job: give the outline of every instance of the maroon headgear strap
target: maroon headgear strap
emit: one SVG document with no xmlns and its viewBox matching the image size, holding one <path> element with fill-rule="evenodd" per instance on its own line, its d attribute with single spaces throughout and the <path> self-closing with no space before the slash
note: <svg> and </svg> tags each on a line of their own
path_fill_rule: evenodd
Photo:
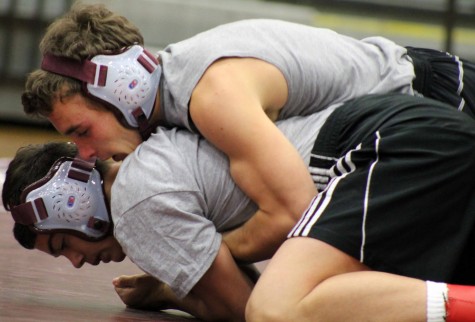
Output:
<svg viewBox="0 0 475 322">
<path fill-rule="evenodd" d="M 70 58 L 57 56 L 48 53 L 43 56 L 43 59 L 41 65 L 41 69 L 50 72 L 61 75 L 70 77 L 79 80 L 88 84 L 95 84 L 97 65 L 89 60 L 78 61 Z M 97 86 L 105 86 L 107 75 L 107 66 L 100 65 L 99 73 L 97 82 Z"/>
</svg>

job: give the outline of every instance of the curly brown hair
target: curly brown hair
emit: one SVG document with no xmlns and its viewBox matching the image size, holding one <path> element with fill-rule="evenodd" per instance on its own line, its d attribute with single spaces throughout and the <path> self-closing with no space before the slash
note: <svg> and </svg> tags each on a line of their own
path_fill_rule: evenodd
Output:
<svg viewBox="0 0 475 322">
<path fill-rule="evenodd" d="M 102 4 L 95 4 L 89 5 L 76 3 L 67 13 L 53 22 L 48 28 L 39 46 L 42 56 L 47 53 L 80 61 L 100 54 L 117 52 L 126 47 L 136 44 L 143 45 L 144 39 L 139 29 L 125 17 L 111 11 Z M 52 111 L 52 106 L 55 101 L 82 92 L 82 85 L 80 81 L 41 70 L 37 70 L 28 75 L 22 99 L 25 114 L 37 116 L 49 116 Z"/>
<path fill-rule="evenodd" d="M 78 3 L 72 7 L 70 11 L 50 25 L 40 44 L 40 50 L 42 55 L 49 53 L 54 55 L 67 57 L 78 60 L 82 60 L 100 54 L 111 52 L 115 52 L 125 47 L 135 44 L 143 45 L 143 37 L 139 29 L 126 18 L 111 11 L 101 4 L 86 5 Z"/>
</svg>

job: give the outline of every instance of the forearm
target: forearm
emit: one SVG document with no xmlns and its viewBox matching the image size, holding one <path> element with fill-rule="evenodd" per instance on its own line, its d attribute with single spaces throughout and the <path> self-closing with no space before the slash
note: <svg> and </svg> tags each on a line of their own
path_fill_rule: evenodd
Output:
<svg viewBox="0 0 475 322">
<path fill-rule="evenodd" d="M 116 291 L 123 302 L 129 307 L 137 309 L 155 311 L 172 309 L 181 311 L 192 315 L 205 321 L 215 321 L 226 320 L 233 321 L 232 317 L 226 313 L 221 311 L 219 306 L 209 305 L 206 300 L 191 292 L 188 295 L 181 299 L 177 297 L 170 287 L 152 276 L 147 274 L 124 276 L 117 277 L 113 282 Z"/>
<path fill-rule="evenodd" d="M 256 279 L 256 275 L 247 270 L 243 272 L 236 264 L 225 244 L 222 243 L 216 257 L 208 270 L 194 286 L 190 292 L 183 298 L 178 298 L 169 286 L 152 276 L 147 274 L 128 276 L 122 276 L 114 279 L 113 284 L 119 296 L 126 305 L 134 308 L 154 310 L 176 309 L 190 314 L 205 321 L 244 321 L 244 311 Z"/>
<path fill-rule="evenodd" d="M 222 243 L 219 251 L 213 263 L 209 269 L 193 288 L 191 292 L 186 296 L 182 303 L 187 311 L 205 321 L 244 321 L 245 308 L 254 284 L 245 273 L 239 269 L 225 244 Z"/>
<path fill-rule="evenodd" d="M 299 157 L 295 158 L 289 157 L 279 165 L 265 166 L 258 160 L 253 161 L 237 160 L 231 159 L 231 174 L 235 181 L 252 200 L 258 205 L 259 209 L 249 220 L 240 227 L 224 234 L 224 239 L 234 257 L 238 260 L 252 262 L 263 260 L 270 258 L 285 239 L 287 235 L 300 218 L 317 192 L 306 167 L 302 166 L 303 162 Z M 288 151 L 287 156 L 291 155 L 293 151 Z"/>
<path fill-rule="evenodd" d="M 280 216 L 267 214 L 259 210 L 254 216 L 243 225 L 233 230 L 223 233 L 223 241 L 225 242 L 234 258 L 239 262 L 251 263 L 264 260 L 271 258 L 280 245 L 284 242 L 288 233 L 297 221 L 290 216 L 282 215 Z"/>
<path fill-rule="evenodd" d="M 191 291 L 188 295 L 181 299 L 177 297 L 167 285 L 162 285 L 149 294 L 148 298 L 143 298 L 140 303 L 136 303 L 136 305 L 127 305 L 130 307 L 154 311 L 171 309 L 181 311 L 189 314 L 204 321 L 242 321 L 242 318 L 235 316 L 231 313 L 218 305 L 213 305 L 208 298 L 205 299 Z"/>
<path fill-rule="evenodd" d="M 262 151 L 257 158 L 239 158 L 230 158 L 230 172 L 233 179 L 236 183 L 246 194 L 246 195 L 258 205 L 259 209 L 258 213 L 277 218 L 282 218 L 286 217 L 291 218 L 296 222 L 301 216 L 317 193 L 317 191 L 309 173 L 307 167 L 295 149 L 291 146 L 286 146 L 287 142 L 282 142 L 281 146 L 275 148 L 280 150 L 278 154 L 271 151 Z M 285 158 L 280 154 L 285 150 Z"/>
<path fill-rule="evenodd" d="M 245 294 L 242 301 L 240 313 L 235 314 L 232 310 L 227 310 L 225 305 L 221 305 L 213 298 L 218 294 L 214 295 L 211 288 L 206 297 L 201 296 L 195 292 L 191 291 L 188 295 L 181 299 L 176 296 L 169 286 L 159 281 L 146 273 L 141 275 L 123 276 L 114 279 L 114 283 L 115 289 L 122 301 L 129 307 L 137 309 L 157 311 L 171 309 L 182 311 L 192 315 L 205 321 L 241 321 L 244 313 L 244 307 L 250 292 L 250 286 L 255 283 L 243 273 L 243 279 L 249 283 L 245 287 Z M 236 292 L 240 294 L 240 289 Z"/>
<path fill-rule="evenodd" d="M 158 311 L 158 310 L 175 309 L 187 312 L 185 303 L 176 296 L 169 286 L 149 274 L 127 275 L 117 277 L 113 281 L 114 288 L 124 304 L 130 307 L 138 309 Z"/>
</svg>

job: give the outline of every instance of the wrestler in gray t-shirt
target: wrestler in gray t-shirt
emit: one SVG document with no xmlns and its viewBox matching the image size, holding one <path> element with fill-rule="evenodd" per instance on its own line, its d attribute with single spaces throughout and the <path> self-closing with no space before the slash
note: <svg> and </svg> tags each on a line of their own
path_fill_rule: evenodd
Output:
<svg viewBox="0 0 475 322">
<path fill-rule="evenodd" d="M 228 158 L 201 137 L 186 130 L 159 128 L 156 134 L 142 144 L 124 160 L 113 186 L 111 204 L 115 236 L 130 259 L 142 269 L 169 285 L 179 297 L 185 296 L 209 268 L 216 256 L 221 242 L 221 237 L 219 233 L 239 226 L 251 217 L 257 209 L 256 205 L 238 188 L 230 176 Z M 310 153 L 319 130 L 327 117 L 335 107 L 331 107 L 319 113 L 306 117 L 298 117 L 278 122 L 278 127 L 297 149 L 308 165 Z"/>
</svg>

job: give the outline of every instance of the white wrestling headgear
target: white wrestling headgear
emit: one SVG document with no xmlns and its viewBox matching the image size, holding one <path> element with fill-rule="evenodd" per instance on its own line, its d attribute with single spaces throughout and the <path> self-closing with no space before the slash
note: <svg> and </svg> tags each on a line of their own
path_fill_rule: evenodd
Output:
<svg viewBox="0 0 475 322">
<path fill-rule="evenodd" d="M 25 188 L 21 195 L 21 204 L 11 209 L 14 222 L 28 226 L 37 233 L 65 232 L 74 234 L 83 239 L 90 240 L 98 240 L 107 236 L 112 226 L 111 219 L 103 191 L 102 180 L 98 170 L 94 168 L 94 164 L 83 160 L 63 157 L 56 161 L 46 176 Z"/>
<path fill-rule="evenodd" d="M 105 55 L 98 55 L 89 60 L 79 61 L 64 57 L 47 54 L 43 57 L 41 69 L 64 76 L 73 78 L 82 81 L 85 94 L 113 107 L 121 113 L 115 113 L 124 125 L 138 129 L 145 140 L 151 134 L 146 132 L 151 130 L 148 122 L 152 114 L 162 71 L 158 59 L 145 49 L 137 44 L 127 48 L 118 54 Z"/>
</svg>

